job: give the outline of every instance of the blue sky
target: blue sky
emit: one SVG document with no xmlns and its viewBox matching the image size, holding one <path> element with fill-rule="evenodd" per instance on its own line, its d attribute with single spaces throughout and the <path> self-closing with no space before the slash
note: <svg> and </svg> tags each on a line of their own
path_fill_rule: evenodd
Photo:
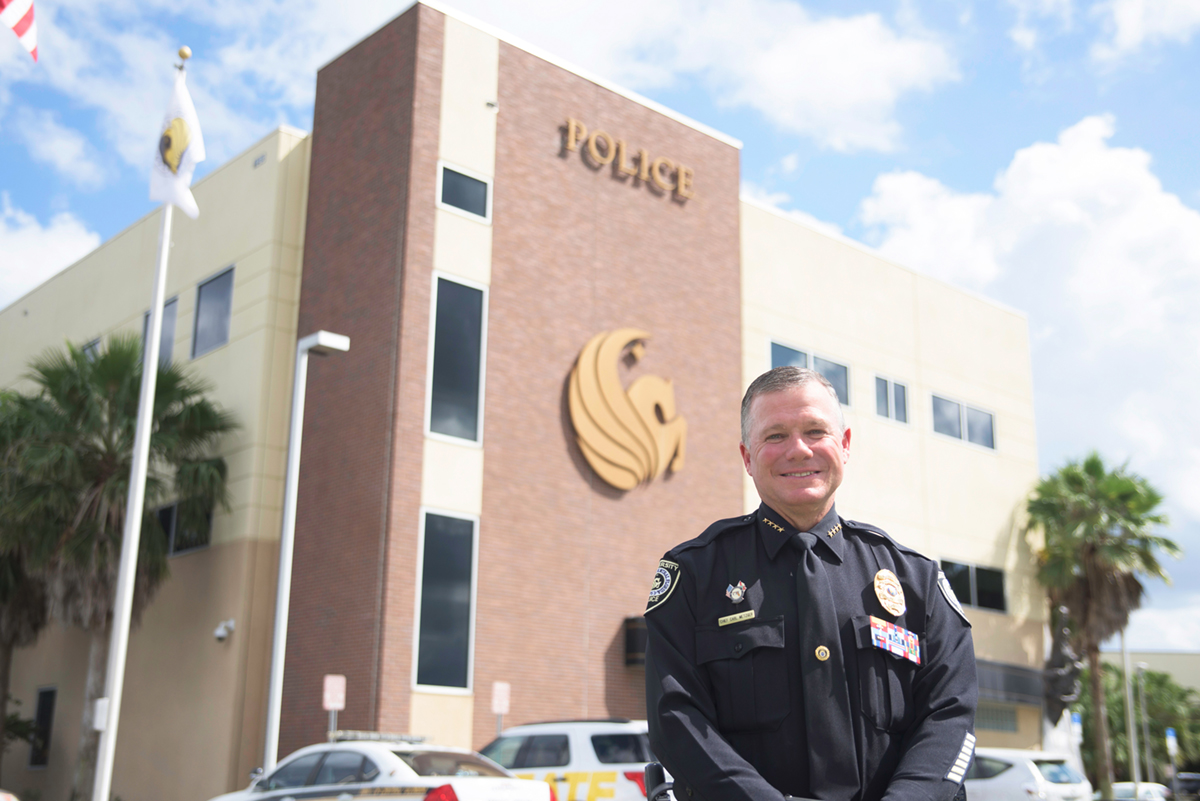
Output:
<svg viewBox="0 0 1200 801">
<path fill-rule="evenodd" d="M 1200 634 L 1200 319 L 1200 74 L 1200 0 L 924 0 L 827 2 L 670 0 L 569 4 L 548 0 L 460 0 L 453 7 L 742 140 L 743 194 L 870 245 L 892 259 L 1028 313 L 1037 404 L 1040 463 L 1045 472 L 1094 448 L 1146 476 L 1168 496 L 1169 534 L 1189 550 L 1184 561 L 1170 564 L 1174 586 L 1151 583 L 1147 608 L 1136 614 L 1130 644 L 1145 649 L 1196 649 Z M 309 0 L 112 0 L 35 0 L 41 62 L 35 66 L 9 31 L 0 36 L 0 308 L 154 208 L 146 196 L 148 167 L 172 79 L 171 61 L 180 43 L 194 48 L 188 76 L 209 151 L 198 178 L 281 123 L 310 129 L 316 68 L 407 7 L 406 2 Z"/>
</svg>

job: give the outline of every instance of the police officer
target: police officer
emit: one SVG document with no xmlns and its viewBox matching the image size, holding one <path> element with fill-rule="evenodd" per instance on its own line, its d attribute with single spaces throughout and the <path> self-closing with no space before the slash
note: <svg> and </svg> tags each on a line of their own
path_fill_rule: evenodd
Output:
<svg viewBox="0 0 1200 801">
<path fill-rule="evenodd" d="M 703 534 L 670 550 L 659 564 L 646 612 L 648 635 L 646 669 L 649 730 L 653 752 L 674 776 L 677 801 L 759 801 L 794 796 L 831 801 L 948 801 L 962 794 L 962 780 L 974 750 L 973 724 L 978 692 L 970 625 L 936 563 L 896 542 L 878 528 L 838 517 L 833 504 L 848 459 L 850 438 L 833 385 L 815 371 L 783 366 L 761 375 L 748 389 L 742 403 L 742 458 L 763 502 L 754 514 L 713 523 Z"/>
</svg>

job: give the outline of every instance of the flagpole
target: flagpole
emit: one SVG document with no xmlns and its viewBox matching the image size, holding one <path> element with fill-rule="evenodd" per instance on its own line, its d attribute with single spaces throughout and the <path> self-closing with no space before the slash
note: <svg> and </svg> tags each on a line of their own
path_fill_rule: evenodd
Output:
<svg viewBox="0 0 1200 801">
<path fill-rule="evenodd" d="M 109 801 L 122 697 L 145 494 L 152 420 L 161 342 L 161 326 L 172 221 L 173 205 L 168 202 L 163 204 L 157 262 L 154 278 L 147 338 L 144 349 L 143 368 L 132 461 L 105 683 L 105 696 L 98 700 L 93 716 L 94 725 L 100 732 L 92 801 Z M 187 48 L 181 48 L 179 55 L 186 60 L 191 54 Z"/>
</svg>

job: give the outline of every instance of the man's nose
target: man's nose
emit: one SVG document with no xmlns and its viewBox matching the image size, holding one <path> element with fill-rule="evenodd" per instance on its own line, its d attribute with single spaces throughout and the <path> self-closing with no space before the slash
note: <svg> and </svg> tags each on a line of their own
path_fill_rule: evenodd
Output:
<svg viewBox="0 0 1200 801">
<path fill-rule="evenodd" d="M 811 449 L 801 434 L 797 433 L 788 437 L 788 456 L 795 458 L 806 459 L 812 455 Z"/>
</svg>

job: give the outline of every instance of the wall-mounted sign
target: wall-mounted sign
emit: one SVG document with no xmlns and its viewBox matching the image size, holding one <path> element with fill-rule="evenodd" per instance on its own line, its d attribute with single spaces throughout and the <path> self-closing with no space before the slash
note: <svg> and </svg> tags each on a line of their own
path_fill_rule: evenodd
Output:
<svg viewBox="0 0 1200 801">
<path fill-rule="evenodd" d="M 626 353 L 634 362 L 640 359 L 650 335 L 640 329 L 624 328 L 596 335 L 583 348 L 569 379 L 568 406 L 578 443 L 588 463 L 605 482 L 618 489 L 629 490 L 660 476 L 669 468 L 676 473 L 683 468 L 687 427 L 683 417 L 677 415 L 672 381 L 656 376 L 642 376 L 624 390 L 619 377 L 619 363 Z"/>
<path fill-rule="evenodd" d="M 624 139 L 619 139 L 602 130 L 594 130 L 589 133 L 587 126 L 579 120 L 568 117 L 565 128 L 565 147 L 570 153 L 580 150 L 583 157 L 589 164 L 597 169 L 611 164 L 615 177 L 632 177 L 644 184 L 651 184 L 663 193 L 672 192 L 677 199 L 685 200 L 696 196 L 693 188 L 694 174 L 693 169 L 664 156 L 652 157 L 646 149 L 631 150 Z"/>
</svg>

